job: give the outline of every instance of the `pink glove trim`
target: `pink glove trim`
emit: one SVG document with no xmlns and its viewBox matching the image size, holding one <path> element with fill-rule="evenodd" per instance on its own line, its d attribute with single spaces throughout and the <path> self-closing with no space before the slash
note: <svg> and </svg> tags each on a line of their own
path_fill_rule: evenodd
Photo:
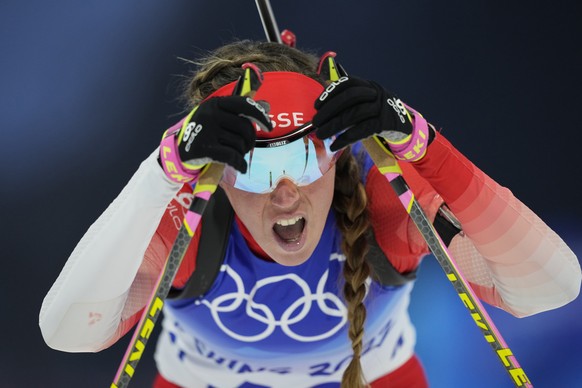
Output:
<svg viewBox="0 0 582 388">
<path fill-rule="evenodd" d="M 424 155 L 428 146 L 429 134 L 429 129 L 427 121 L 422 116 L 422 115 L 406 105 L 406 107 L 414 117 L 413 128 L 410 141 L 403 144 L 396 144 L 389 141 L 388 142 L 393 153 L 397 159 L 413 162 L 420 160 Z"/>
<path fill-rule="evenodd" d="M 199 170 L 188 170 L 184 168 L 180 159 L 176 143 L 176 135 L 180 130 L 184 121 L 182 120 L 171 127 L 164 133 L 160 146 L 160 160 L 163 169 L 169 179 L 177 183 L 186 183 L 197 179 L 199 174 Z"/>
</svg>

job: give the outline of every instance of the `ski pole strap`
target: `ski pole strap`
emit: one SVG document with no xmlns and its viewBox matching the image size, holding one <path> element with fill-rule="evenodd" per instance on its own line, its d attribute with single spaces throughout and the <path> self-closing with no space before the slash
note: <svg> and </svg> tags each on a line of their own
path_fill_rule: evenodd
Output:
<svg viewBox="0 0 582 388">
<path fill-rule="evenodd" d="M 199 168 L 190 170 L 186 169 L 184 163 L 180 160 L 178 148 L 176 142 L 176 138 L 181 132 L 182 125 L 178 124 L 164 132 L 160 146 L 160 153 L 159 158 L 161 166 L 169 179 L 177 183 L 186 183 L 197 180 L 200 170 L 203 166 L 198 166 Z M 184 123 L 187 120 L 183 120 Z"/>
<path fill-rule="evenodd" d="M 397 159 L 412 162 L 420 160 L 425 155 L 429 142 L 429 133 L 430 129 L 426 120 L 420 113 L 405 105 L 407 110 L 414 116 L 412 133 L 406 140 L 406 142 L 394 142 L 387 140 L 390 145 L 390 150 Z"/>
</svg>

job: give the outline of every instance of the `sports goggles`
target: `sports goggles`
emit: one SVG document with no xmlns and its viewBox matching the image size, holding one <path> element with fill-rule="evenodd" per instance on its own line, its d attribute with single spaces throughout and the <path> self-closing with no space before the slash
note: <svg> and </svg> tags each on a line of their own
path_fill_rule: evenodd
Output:
<svg viewBox="0 0 582 388">
<path fill-rule="evenodd" d="M 322 177 L 334 164 L 340 154 L 332 152 L 329 147 L 334 138 L 322 140 L 317 138 L 311 120 L 315 113 L 314 102 L 324 90 L 323 86 L 313 79 L 298 72 L 263 72 L 264 82 L 254 96 L 255 101 L 265 101 L 269 108 L 268 113 L 272 120 L 274 128 L 268 133 L 258 130 L 255 146 L 245 157 L 248 167 L 247 171 L 244 175 L 227 166 L 222 181 L 244 191 L 256 193 L 272 192 L 281 179 L 288 179 L 299 186 L 307 185 Z M 234 82 L 220 88 L 208 97 L 231 95 L 235 84 Z"/>
<path fill-rule="evenodd" d="M 328 172 L 335 163 L 341 152 L 331 152 L 330 146 L 334 139 L 330 138 L 323 140 L 317 138 L 314 131 L 315 127 L 309 123 L 298 128 L 291 133 L 274 139 L 257 139 L 254 148 L 244 156 L 248 166 L 247 172 L 243 174 L 230 167 L 226 168 L 223 178 L 224 182 L 238 189 L 254 193 L 267 193 L 273 190 L 282 179 L 288 179 L 298 186 L 304 186 L 314 182 Z"/>
</svg>

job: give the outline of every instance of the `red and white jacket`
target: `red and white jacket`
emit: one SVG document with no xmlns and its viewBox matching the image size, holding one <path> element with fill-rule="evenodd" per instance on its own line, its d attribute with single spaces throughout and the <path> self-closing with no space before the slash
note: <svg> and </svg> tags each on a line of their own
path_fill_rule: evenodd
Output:
<svg viewBox="0 0 582 388">
<path fill-rule="evenodd" d="M 44 300 L 39 321 L 44 340 L 53 348 L 71 352 L 98 351 L 112 345 L 137 322 L 157 279 L 177 232 L 188 201 L 188 194 L 185 188 L 168 180 L 158 164 L 156 150 L 141 166 L 121 193 L 90 228 L 74 250 L 58 278 Z M 574 254 L 552 230 L 506 188 L 502 187 L 475 166 L 449 143 L 441 134 L 437 134 L 424 158 L 413 164 L 401 163 L 403 175 L 429 218 L 433 218 L 444 201 L 462 225 L 463 232 L 453 238 L 449 248 L 459 267 L 481 299 L 520 317 L 559 307 L 575 299 L 579 293 L 581 280 L 580 266 Z M 371 221 L 378 244 L 395 268 L 403 273 L 414 270 L 429 250 L 386 180 L 374 166 L 367 165 L 364 179 L 369 200 Z M 363 358 L 364 372 L 370 381 L 395 370 L 413 355 L 414 339 L 411 335 L 410 347 L 402 358 L 392 363 L 368 366 Z M 180 383 L 186 381 L 170 360 L 168 344 L 161 343 L 157 358 L 163 374 L 170 380 Z M 196 265 L 197 233 L 185 257 L 174 284 L 178 288 L 184 285 Z M 406 299 L 398 310 L 403 317 L 404 332 L 414 332 L 407 318 Z M 243 240 L 256 251 L 252 237 L 242 229 Z M 200 362 L 191 370 L 199 370 L 204 363 Z"/>
</svg>

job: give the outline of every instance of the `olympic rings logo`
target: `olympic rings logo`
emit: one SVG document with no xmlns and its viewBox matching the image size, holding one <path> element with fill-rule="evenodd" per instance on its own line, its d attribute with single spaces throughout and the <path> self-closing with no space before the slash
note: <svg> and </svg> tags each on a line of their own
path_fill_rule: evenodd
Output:
<svg viewBox="0 0 582 388">
<path fill-rule="evenodd" d="M 215 322 L 222 331 L 234 339 L 244 342 L 256 342 L 267 338 L 279 327 L 288 337 L 301 342 L 314 342 L 328 338 L 338 332 L 345 324 L 347 320 L 347 309 L 338 296 L 330 292 L 325 292 L 324 288 L 328 277 L 327 269 L 318 282 L 316 292 L 312 293 L 308 283 L 296 274 L 289 274 L 265 278 L 258 281 L 249 293 L 245 292 L 243 280 L 231 267 L 225 264 L 221 268 L 221 272 L 225 272 L 234 282 L 236 286 L 236 292 L 227 293 L 217 297 L 211 301 L 204 299 L 200 302 L 208 307 Z M 262 288 L 269 286 L 274 286 L 285 281 L 292 281 L 301 289 L 302 295 L 287 307 L 278 320 L 268 305 L 256 301 L 255 297 Z M 320 327 L 316 325 L 320 332 L 312 335 L 303 335 L 295 332 L 292 327 L 303 320 L 313 308 L 317 308 L 323 313 L 331 317 L 337 318 L 337 322 L 332 328 Z M 260 333 L 252 335 L 246 335 L 238 333 L 224 323 L 222 318 L 244 306 L 247 317 L 265 326 Z"/>
</svg>

